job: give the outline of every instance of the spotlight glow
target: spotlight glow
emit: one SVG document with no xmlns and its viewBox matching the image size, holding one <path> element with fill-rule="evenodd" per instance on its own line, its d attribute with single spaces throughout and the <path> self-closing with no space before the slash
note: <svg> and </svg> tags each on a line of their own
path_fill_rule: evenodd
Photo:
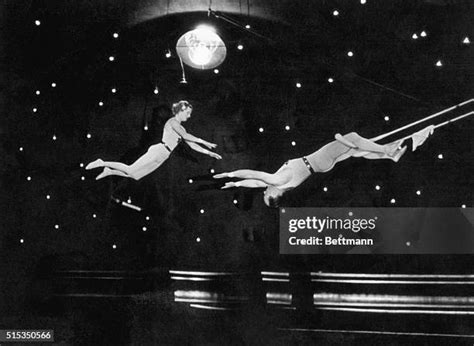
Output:
<svg viewBox="0 0 474 346">
<path fill-rule="evenodd" d="M 353 57 L 354 53 L 352 51 L 348 51 L 347 54 L 349 57 Z"/>
<path fill-rule="evenodd" d="M 421 195 L 421 191 L 419 190 L 417 190 L 416 193 L 418 196 Z"/>
<path fill-rule="evenodd" d="M 202 208 L 200 211 L 201 214 L 204 214 L 205 212 L 204 208 L 203 210 Z"/>
<path fill-rule="evenodd" d="M 144 127 L 144 131 L 148 131 L 148 127 L 146 124 Z"/>
<path fill-rule="evenodd" d="M 59 225 L 57 223 L 54 227 L 55 229 L 59 229 Z"/>
<path fill-rule="evenodd" d="M 20 243 L 24 243 L 24 239 L 20 239 Z"/>
<path fill-rule="evenodd" d="M 54 81 L 51 85 L 54 89 L 57 85 Z"/>
<path fill-rule="evenodd" d="M 444 158 L 443 154 L 439 154 L 438 157 L 438 159 L 442 160 Z"/>
<path fill-rule="evenodd" d="M 84 181 L 85 179 L 85 177 L 83 176 L 81 176 L 81 180 Z"/>
<path fill-rule="evenodd" d="M 147 231 L 147 229 L 144 225 L 144 227 L 142 227 L 142 231 L 145 231 L 143 232 Z"/>
<path fill-rule="evenodd" d="M 46 195 L 46 199 L 48 200 L 52 197 L 50 195 Z"/>
<path fill-rule="evenodd" d="M 391 204 L 395 204 L 396 202 L 396 201 L 393 197 L 390 202 Z"/>
<path fill-rule="evenodd" d="M 36 90 L 36 95 L 40 95 L 40 90 Z"/>
<path fill-rule="evenodd" d="M 112 246 L 113 249 L 116 249 L 117 247 L 114 243 Z"/>
<path fill-rule="evenodd" d="M 54 142 L 57 138 L 54 134 L 52 138 L 53 140 Z"/>
<path fill-rule="evenodd" d="M 201 241 L 200 237 L 197 237 L 196 239 L 196 243 L 197 241 L 198 243 Z"/>
<path fill-rule="evenodd" d="M 379 185 L 376 185 L 375 188 L 378 192 L 381 188 Z"/>
<path fill-rule="evenodd" d="M 296 86 L 297 88 L 301 88 L 302 86 L 302 84 L 298 82 L 297 81 Z"/>
<path fill-rule="evenodd" d="M 24 150 L 22 146 L 21 148 L 20 146 L 19 151 L 23 151 Z"/>
<path fill-rule="evenodd" d="M 193 183 L 193 179 L 189 179 L 188 181 L 190 185 L 191 184 Z"/>
<path fill-rule="evenodd" d="M 210 169 L 210 173 L 213 174 L 215 173 L 215 170 L 214 169 Z"/>
<path fill-rule="evenodd" d="M 260 127 L 259 130 L 260 133 L 263 133 L 264 132 L 264 128 L 262 127 Z"/>
<path fill-rule="evenodd" d="M 109 61 L 113 62 L 115 59 L 115 57 L 113 56 L 109 56 Z"/>
<path fill-rule="evenodd" d="M 93 214 L 92 217 L 95 218 L 98 216 L 95 214 Z"/>
<path fill-rule="evenodd" d="M 328 191 L 328 189 L 325 185 L 325 187 L 323 187 L 323 191 L 326 192 Z"/>
<path fill-rule="evenodd" d="M 237 47 L 238 50 L 243 50 L 244 46 L 241 44 L 240 43 Z"/>
<path fill-rule="evenodd" d="M 158 87 L 155 87 L 154 92 L 155 95 L 159 94 L 159 90 Z"/>
<path fill-rule="evenodd" d="M 362 5 L 366 4 L 366 0 L 360 0 L 360 2 Z"/>
<path fill-rule="evenodd" d="M 233 202 L 233 204 L 238 204 L 238 200 L 236 199 L 234 199 Z"/>
<path fill-rule="evenodd" d="M 412 36 L 412 39 L 416 40 L 417 38 L 418 40 L 418 36 L 415 32 Z"/>
<path fill-rule="evenodd" d="M 32 178 L 29 176 L 27 178 L 28 181 L 31 181 Z"/>
<path fill-rule="evenodd" d="M 118 38 L 119 36 L 119 34 L 117 33 L 113 33 L 113 37 L 115 38 Z"/>
<path fill-rule="evenodd" d="M 81 163 L 78 165 L 82 168 L 85 166 L 83 165 L 85 164 Z"/>
<path fill-rule="evenodd" d="M 390 117 L 389 116 L 386 116 L 385 115 L 384 120 L 388 122 L 390 119 Z"/>
<path fill-rule="evenodd" d="M 426 37 L 427 35 L 426 31 L 422 31 L 420 34 L 421 37 Z"/>
<path fill-rule="evenodd" d="M 466 205 L 464 204 L 460 206 L 462 207 L 460 208 L 466 208 Z"/>
<path fill-rule="evenodd" d="M 467 44 L 466 45 L 470 44 L 470 39 L 466 36 L 463 41 L 463 44 Z"/>
<path fill-rule="evenodd" d="M 214 69 L 214 73 L 217 74 L 219 73 L 219 69 Z"/>
<path fill-rule="evenodd" d="M 330 83 L 333 83 L 334 81 L 334 79 L 332 78 L 328 78 L 328 82 Z"/>
<path fill-rule="evenodd" d="M 148 221 L 150 220 L 150 217 L 148 216 L 147 215 L 145 219 Z"/>
<path fill-rule="evenodd" d="M 443 64 L 441 60 L 439 60 L 436 62 L 436 66 L 439 67 L 443 66 Z"/>
<path fill-rule="evenodd" d="M 245 27 L 246 29 L 250 29 L 251 27 L 248 23 Z"/>
<path fill-rule="evenodd" d="M 36 26 L 40 26 L 41 24 L 40 20 L 35 20 L 35 24 Z"/>
<path fill-rule="evenodd" d="M 32 110 L 35 114 L 37 112 L 37 108 L 33 108 Z"/>
<path fill-rule="evenodd" d="M 292 146 L 296 146 L 296 142 L 294 141 L 292 141 L 291 144 Z"/>
<path fill-rule="evenodd" d="M 338 16 L 339 15 L 339 11 L 338 10 L 334 10 L 332 14 L 334 15 L 332 16 Z"/>
<path fill-rule="evenodd" d="M 117 89 L 116 88 L 112 88 L 111 91 L 112 93 L 116 93 L 117 91 Z"/>
<path fill-rule="evenodd" d="M 290 126 L 288 125 L 286 125 L 285 128 L 286 131 L 289 131 L 290 130 Z"/>
<path fill-rule="evenodd" d="M 90 133 L 87 133 L 86 138 L 90 139 L 92 137 Z"/>
</svg>

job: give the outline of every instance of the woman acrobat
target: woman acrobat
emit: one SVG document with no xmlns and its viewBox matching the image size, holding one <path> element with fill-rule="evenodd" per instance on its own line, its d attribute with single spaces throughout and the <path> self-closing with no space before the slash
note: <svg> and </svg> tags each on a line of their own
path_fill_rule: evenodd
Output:
<svg viewBox="0 0 474 346">
<path fill-rule="evenodd" d="M 227 182 L 221 189 L 226 189 L 234 187 L 261 188 L 266 188 L 264 194 L 264 201 L 267 206 L 275 207 L 284 193 L 297 187 L 307 179 L 314 173 L 321 173 L 326 172 L 332 169 L 336 163 L 351 157 L 363 157 L 369 159 L 389 159 L 397 162 L 405 152 L 407 147 L 399 148 L 403 144 L 403 140 L 398 141 L 383 145 L 380 145 L 368 139 L 362 137 L 356 133 L 352 132 L 343 136 L 339 134 L 335 135 L 336 140 L 327 144 L 312 154 L 299 158 L 287 161 L 278 171 L 272 174 L 260 171 L 244 169 L 214 175 L 215 179 L 228 178 L 243 179 L 236 182 Z"/>
<path fill-rule="evenodd" d="M 203 146 L 213 150 L 217 145 L 204 140 L 189 134 L 181 124 L 191 118 L 192 106 L 188 101 L 180 101 L 172 105 L 172 112 L 174 116 L 168 120 L 164 126 L 163 135 L 161 143 L 150 146 L 147 152 L 133 163 L 130 166 L 120 162 L 109 161 L 105 161 L 98 159 L 90 163 L 86 167 L 87 170 L 104 167 L 102 173 L 97 176 L 96 181 L 111 175 L 126 177 L 138 180 L 151 173 L 163 164 L 169 157 L 171 153 L 178 145 L 181 139 L 194 150 L 219 160 L 223 158 L 220 155 L 202 147 Z"/>
</svg>

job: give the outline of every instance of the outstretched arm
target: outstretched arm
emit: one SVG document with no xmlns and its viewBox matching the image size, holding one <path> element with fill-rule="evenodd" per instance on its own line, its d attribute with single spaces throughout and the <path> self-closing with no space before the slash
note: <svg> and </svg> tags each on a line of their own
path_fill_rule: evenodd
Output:
<svg viewBox="0 0 474 346">
<path fill-rule="evenodd" d="M 267 184 L 262 181 L 253 179 L 246 179 L 236 182 L 226 182 L 224 186 L 220 188 L 223 189 L 227 189 L 235 187 L 257 188 L 264 188 L 268 186 Z"/>
<path fill-rule="evenodd" d="M 189 144 L 190 143 L 196 143 L 204 145 L 210 149 L 217 147 L 217 145 L 213 143 L 208 142 L 191 134 L 186 131 L 184 127 L 180 125 L 177 121 L 172 121 L 171 124 L 172 129 Z"/>
<path fill-rule="evenodd" d="M 284 169 L 272 174 L 260 171 L 245 169 L 241 170 L 237 170 L 232 172 L 228 172 L 214 175 L 213 177 L 217 179 L 224 178 L 232 178 L 249 179 L 258 180 L 268 185 L 276 185 L 274 186 L 283 185 L 291 179 L 291 171 Z"/>
<path fill-rule="evenodd" d="M 190 147 L 192 149 L 196 151 L 204 154 L 219 160 L 223 158 L 218 154 L 204 148 L 195 143 L 190 141 L 186 141 L 186 142 Z"/>
</svg>

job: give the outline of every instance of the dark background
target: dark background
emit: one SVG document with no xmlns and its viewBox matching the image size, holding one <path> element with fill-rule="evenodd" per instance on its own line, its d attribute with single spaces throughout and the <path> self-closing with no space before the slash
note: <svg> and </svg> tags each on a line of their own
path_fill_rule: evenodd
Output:
<svg viewBox="0 0 474 346">
<path fill-rule="evenodd" d="M 245 30 L 208 15 L 206 1 L 159 1 L 154 4 L 144 1 L 0 1 L 1 107 L 0 185 L 1 221 L 0 308 L 8 327 L 22 326 L 25 312 L 33 322 L 44 321 L 29 304 L 50 292 L 42 286 L 35 286 L 40 273 L 74 269 L 144 271 L 156 268 L 163 272 L 170 268 L 256 272 L 263 270 L 332 270 L 370 272 L 469 273 L 472 260 L 470 256 L 279 256 L 278 251 L 278 211 L 264 207 L 261 190 L 219 191 L 209 173 L 244 168 L 274 171 L 286 160 L 308 154 L 333 139 L 334 134 L 355 131 L 368 138 L 379 135 L 473 97 L 473 44 L 463 44 L 464 37 L 474 38 L 472 22 L 474 12 L 470 1 L 369 1 L 364 6 L 357 1 L 215 1 L 212 6 L 252 29 Z M 472 117 L 438 129 L 417 152 L 408 151 L 399 163 L 353 159 L 338 164 L 332 172 L 315 175 L 285 198 L 282 205 L 290 207 L 472 207 Z M 95 182 L 96 171 L 85 171 L 80 165 L 99 158 L 130 163 L 161 137 L 161 129 L 172 103 L 184 98 L 194 105 L 193 117 L 185 125 L 188 132 L 217 144 L 223 161 L 216 161 L 181 146 L 162 167 L 138 182 L 116 177 Z M 174 49 L 178 37 L 202 23 L 212 24 L 227 46 L 227 57 L 217 73 L 184 67 L 188 84 L 180 84 L 182 71 Z M 63 318 L 64 341 L 79 342 L 81 323 Z M 138 212 L 114 202 L 129 200 L 144 210 Z M 435 120 L 440 121 L 463 113 L 457 110 Z M 76 318 L 85 310 L 70 309 Z M 164 54 L 169 48 L 173 55 L 168 59 Z M 169 308 L 180 317 L 179 308 Z M 128 343 L 135 339 L 125 332 Z M 439 59 L 444 66 L 434 66 Z"/>
</svg>

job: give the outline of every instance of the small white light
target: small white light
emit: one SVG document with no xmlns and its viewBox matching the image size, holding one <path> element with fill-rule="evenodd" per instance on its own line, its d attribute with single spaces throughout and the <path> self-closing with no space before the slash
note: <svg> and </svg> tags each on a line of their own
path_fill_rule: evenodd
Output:
<svg viewBox="0 0 474 346">
<path fill-rule="evenodd" d="M 46 195 L 46 199 L 50 200 L 49 199 L 51 198 L 50 195 Z"/>
<path fill-rule="evenodd" d="M 436 66 L 439 67 L 443 66 L 442 62 L 443 61 L 439 60 L 436 62 Z"/>
<path fill-rule="evenodd" d="M 296 146 L 296 142 L 294 141 L 292 141 L 291 144 L 292 146 Z"/>
<path fill-rule="evenodd" d="M 79 165 L 82 169 L 84 167 L 84 163 L 80 163 Z"/>
<path fill-rule="evenodd" d="M 289 131 L 290 130 L 290 126 L 288 125 L 286 125 L 285 128 L 286 131 Z"/>
<path fill-rule="evenodd" d="M 298 82 L 297 81 L 296 86 L 297 88 L 301 88 L 302 84 Z"/>
<path fill-rule="evenodd" d="M 381 188 L 379 185 L 376 185 L 375 188 L 378 192 Z"/>
<path fill-rule="evenodd" d="M 444 158 L 443 154 L 439 154 L 438 156 L 438 160 L 439 158 L 440 160 Z"/>
<path fill-rule="evenodd" d="M 84 181 L 85 179 L 85 177 L 83 176 L 81 176 L 81 180 Z"/>
<path fill-rule="evenodd" d="M 240 43 L 237 47 L 238 50 L 243 50 L 244 46 L 241 44 Z"/>
<path fill-rule="evenodd" d="M 150 220 L 150 217 L 148 216 L 147 215 L 145 219 L 148 221 Z"/>
<path fill-rule="evenodd" d="M 393 197 L 390 202 L 391 204 L 395 204 L 396 202 L 396 201 Z"/>
<path fill-rule="evenodd" d="M 131 204 L 132 202 L 131 197 L 129 197 L 127 201 L 127 203 Z"/>
<path fill-rule="evenodd" d="M 147 229 L 144 225 L 144 227 L 142 227 L 142 231 L 145 231 L 143 232 L 147 231 Z"/>
<path fill-rule="evenodd" d="M 262 127 L 260 127 L 259 130 L 260 133 L 263 133 L 264 132 L 264 128 Z"/>
<path fill-rule="evenodd" d="M 98 104 L 101 108 L 104 104 L 101 100 Z"/>
<path fill-rule="evenodd" d="M 40 90 L 37 90 L 36 93 L 36 95 L 40 95 Z"/>
<path fill-rule="evenodd" d="M 464 204 L 460 206 L 462 207 L 460 208 L 466 208 L 466 205 Z"/>
<path fill-rule="evenodd" d="M 32 178 L 29 176 L 27 178 L 28 181 L 31 181 Z"/>
<path fill-rule="evenodd" d="M 238 200 L 236 199 L 234 199 L 233 202 L 233 204 L 238 204 Z"/>
<path fill-rule="evenodd" d="M 54 142 L 57 138 L 54 134 L 52 138 L 53 140 Z"/>
<path fill-rule="evenodd" d="M 117 247 L 114 243 L 112 246 L 113 249 L 116 249 Z"/>
<path fill-rule="evenodd" d="M 51 85 L 54 89 L 57 85 L 54 81 Z"/>
<path fill-rule="evenodd" d="M 159 90 L 158 87 L 155 87 L 154 92 L 155 95 L 159 94 Z"/>
<path fill-rule="evenodd" d="M 87 133 L 86 137 L 89 139 L 92 137 L 90 133 Z"/>
<path fill-rule="evenodd" d="M 117 33 L 113 33 L 113 37 L 115 38 L 118 38 L 119 36 L 119 34 Z"/>
<path fill-rule="evenodd" d="M 353 212 L 351 210 L 348 214 L 349 216 L 353 216 Z"/>
<path fill-rule="evenodd" d="M 148 131 L 148 127 L 146 124 L 144 127 L 145 132 L 146 131 Z"/>
<path fill-rule="evenodd" d="M 193 183 L 193 179 L 189 179 L 188 181 L 190 185 L 191 184 Z"/>
<path fill-rule="evenodd" d="M 171 51 L 169 50 L 167 50 L 165 54 L 166 58 L 170 58 L 171 56 Z"/>
<path fill-rule="evenodd" d="M 23 147 L 21 147 L 20 146 L 19 151 L 23 151 Z"/>
<path fill-rule="evenodd" d="M 419 190 L 417 190 L 416 193 L 417 195 L 421 195 L 421 191 Z"/>
<path fill-rule="evenodd" d="M 197 241 L 198 243 L 201 241 L 200 237 L 197 237 L 196 239 L 196 243 Z"/>
<path fill-rule="evenodd" d="M 35 114 L 37 112 L 37 108 L 33 108 L 32 110 Z"/>
<path fill-rule="evenodd" d="M 347 54 L 350 58 L 351 57 L 354 55 L 352 51 L 348 51 Z"/>
<path fill-rule="evenodd" d="M 332 78 L 328 78 L 328 82 L 330 83 L 333 83 L 334 81 L 334 79 Z"/>
<path fill-rule="evenodd" d="M 411 242 L 407 241 L 409 242 L 406 242 L 407 247 L 408 246 L 411 246 Z"/>
<path fill-rule="evenodd" d="M 250 29 L 251 27 L 248 23 L 245 27 L 246 29 Z"/>
<path fill-rule="evenodd" d="M 385 116 L 384 119 L 387 123 L 390 119 L 390 117 L 389 116 Z"/>
<path fill-rule="evenodd" d="M 334 15 L 332 16 L 338 16 L 339 15 L 339 11 L 338 10 L 334 10 L 332 14 Z"/>
<path fill-rule="evenodd" d="M 421 37 L 426 37 L 427 35 L 428 34 L 424 31 L 423 30 L 420 34 Z"/>
<path fill-rule="evenodd" d="M 109 61 L 113 62 L 115 60 L 114 56 L 109 56 Z"/>
<path fill-rule="evenodd" d="M 95 213 L 91 216 L 94 218 L 98 217 L 97 216 Z"/>
<path fill-rule="evenodd" d="M 467 37 L 465 37 L 463 41 L 463 44 L 470 44 L 470 39 Z"/>
<path fill-rule="evenodd" d="M 54 227 L 55 229 L 59 229 L 59 225 L 57 223 Z"/>
<path fill-rule="evenodd" d="M 20 239 L 20 243 L 24 243 L 24 239 Z"/>
<path fill-rule="evenodd" d="M 214 174 L 215 172 L 215 170 L 214 169 L 210 169 L 210 173 Z"/>
<path fill-rule="evenodd" d="M 205 212 L 204 208 L 203 210 L 202 208 L 200 211 L 201 214 L 204 214 Z"/>
<path fill-rule="evenodd" d="M 412 36 L 412 39 L 416 40 L 417 38 L 418 40 L 418 36 L 415 32 Z"/>
<path fill-rule="evenodd" d="M 219 73 L 219 69 L 214 69 L 214 73 L 217 74 Z"/>
<path fill-rule="evenodd" d="M 366 0 L 360 0 L 361 5 L 362 4 L 366 4 Z"/>
<path fill-rule="evenodd" d="M 117 91 L 117 89 L 116 88 L 112 88 L 111 91 L 112 93 L 116 93 Z"/>
<path fill-rule="evenodd" d="M 36 26 L 40 26 L 41 24 L 40 20 L 35 20 L 35 24 Z"/>
<path fill-rule="evenodd" d="M 328 188 L 327 187 L 323 187 L 323 191 L 326 192 L 328 191 Z"/>
</svg>

